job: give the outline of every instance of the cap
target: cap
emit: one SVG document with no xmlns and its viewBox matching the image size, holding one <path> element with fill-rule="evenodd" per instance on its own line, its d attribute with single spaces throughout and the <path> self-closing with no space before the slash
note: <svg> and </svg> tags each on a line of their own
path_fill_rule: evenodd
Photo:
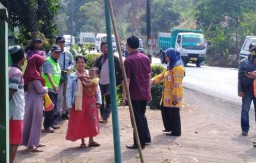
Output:
<svg viewBox="0 0 256 163">
<path fill-rule="evenodd" d="M 56 45 L 54 45 L 51 49 L 51 51 L 61 51 L 61 50 L 60 46 Z"/>
<path fill-rule="evenodd" d="M 58 36 L 56 39 L 56 43 L 59 42 L 65 42 L 65 38 L 62 36 Z"/>
<path fill-rule="evenodd" d="M 32 42 L 32 43 L 36 43 L 37 42 L 42 43 L 42 40 L 39 38 L 34 38 Z"/>
<path fill-rule="evenodd" d="M 15 45 L 13 46 L 9 46 L 8 50 L 10 53 L 11 54 L 17 53 L 21 48 L 19 45 Z"/>
</svg>

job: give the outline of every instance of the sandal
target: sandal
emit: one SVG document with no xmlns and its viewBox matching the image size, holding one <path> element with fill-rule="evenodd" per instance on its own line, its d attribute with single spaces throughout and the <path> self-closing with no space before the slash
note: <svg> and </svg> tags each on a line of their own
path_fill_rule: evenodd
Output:
<svg viewBox="0 0 256 163">
<path fill-rule="evenodd" d="M 100 146 L 100 144 L 96 142 L 93 142 L 88 145 L 90 147 L 96 147 Z"/>
<path fill-rule="evenodd" d="M 82 144 L 81 143 L 80 148 L 86 148 L 86 144 Z"/>
<path fill-rule="evenodd" d="M 36 147 L 44 147 L 46 145 L 42 144 L 40 144 Z"/>
<path fill-rule="evenodd" d="M 29 148 L 30 152 L 35 152 L 35 153 L 39 152 L 43 152 L 43 150 L 41 150 L 36 147 L 32 148 Z"/>
</svg>

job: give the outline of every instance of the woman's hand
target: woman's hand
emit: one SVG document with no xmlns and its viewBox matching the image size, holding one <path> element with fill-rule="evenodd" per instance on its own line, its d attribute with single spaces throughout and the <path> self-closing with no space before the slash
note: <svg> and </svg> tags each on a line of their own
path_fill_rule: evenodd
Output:
<svg viewBox="0 0 256 163">
<path fill-rule="evenodd" d="M 249 78 L 256 78 L 256 71 L 252 71 L 254 72 L 249 72 L 245 75 Z"/>
</svg>

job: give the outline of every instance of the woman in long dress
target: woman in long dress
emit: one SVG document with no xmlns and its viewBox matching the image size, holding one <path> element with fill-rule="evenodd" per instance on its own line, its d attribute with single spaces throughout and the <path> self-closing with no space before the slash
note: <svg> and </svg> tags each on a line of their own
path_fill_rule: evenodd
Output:
<svg viewBox="0 0 256 163">
<path fill-rule="evenodd" d="M 86 63 L 86 59 L 82 56 L 77 56 L 75 60 L 76 60 L 76 65 L 77 69 L 76 72 L 72 73 L 69 78 L 68 81 L 66 95 L 67 99 L 66 100 L 68 109 L 70 110 L 70 115 L 67 132 L 66 137 L 67 140 L 74 141 L 81 139 L 81 143 L 80 147 L 82 148 L 86 147 L 85 138 L 89 137 L 89 141 L 88 146 L 91 147 L 95 147 L 101 145 L 94 141 L 93 137 L 99 134 L 99 124 L 98 109 L 101 104 L 101 95 L 99 87 L 98 87 L 96 96 L 87 95 L 85 89 L 89 89 L 83 86 L 83 82 L 88 76 L 88 72 L 85 68 Z"/>
<path fill-rule="evenodd" d="M 41 147 L 45 145 L 40 144 L 41 129 L 43 114 L 44 105 L 43 96 L 47 93 L 47 89 L 45 86 L 44 88 L 45 82 L 41 75 L 41 67 L 45 59 L 45 58 L 37 54 L 35 54 L 29 59 L 28 60 L 28 64 L 25 71 L 24 76 L 24 81 L 25 89 L 27 92 L 25 99 L 25 110 L 24 121 L 23 136 L 22 145 L 24 145 L 28 147 L 31 151 L 32 152 L 41 152 L 43 151 L 37 148 Z"/>
</svg>

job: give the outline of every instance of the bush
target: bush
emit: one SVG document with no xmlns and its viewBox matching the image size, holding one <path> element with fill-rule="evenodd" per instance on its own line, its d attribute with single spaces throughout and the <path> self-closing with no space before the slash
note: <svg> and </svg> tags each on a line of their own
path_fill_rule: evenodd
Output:
<svg viewBox="0 0 256 163">
<path fill-rule="evenodd" d="M 93 65 L 95 61 L 100 55 L 99 53 L 94 53 L 96 54 L 89 53 L 91 54 L 86 54 L 85 57 L 87 61 L 86 68 L 87 69 L 91 68 Z"/>
<path fill-rule="evenodd" d="M 152 97 L 152 101 L 149 104 L 150 109 L 159 109 L 161 108 L 160 103 L 162 95 L 163 83 L 159 83 L 159 84 L 152 85 L 151 92 Z M 158 75 L 164 71 L 165 67 L 164 67 L 161 65 L 153 65 L 152 67 L 151 65 L 152 71 L 152 78 L 156 76 L 157 75 Z"/>
</svg>

